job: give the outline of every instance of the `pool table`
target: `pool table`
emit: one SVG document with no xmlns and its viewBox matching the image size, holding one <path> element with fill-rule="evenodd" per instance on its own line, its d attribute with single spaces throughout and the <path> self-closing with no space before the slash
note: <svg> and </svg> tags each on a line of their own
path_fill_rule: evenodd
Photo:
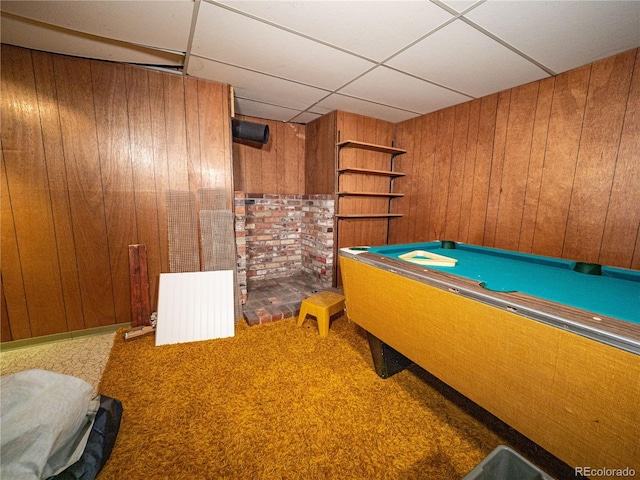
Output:
<svg viewBox="0 0 640 480">
<path fill-rule="evenodd" d="M 385 379 L 413 361 L 573 467 L 640 468 L 640 272 L 446 241 L 415 244 L 341 248 L 339 258 L 348 317 L 367 331 L 377 374 Z"/>
</svg>

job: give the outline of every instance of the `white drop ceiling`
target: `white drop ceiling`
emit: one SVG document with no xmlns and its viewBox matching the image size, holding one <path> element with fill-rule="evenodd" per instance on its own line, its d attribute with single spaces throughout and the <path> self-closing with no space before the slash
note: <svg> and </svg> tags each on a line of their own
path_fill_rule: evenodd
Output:
<svg viewBox="0 0 640 480">
<path fill-rule="evenodd" d="M 159 67 L 183 74 L 233 85 L 236 113 L 267 119 L 305 123 L 336 109 L 398 122 L 479 97 L 548 77 L 640 46 L 640 0 L 560 1 L 525 0 L 342 1 L 237 1 L 183 0 L 165 1 L 143 0 L 115 1 L 2 1 L 1 42 L 54 53 Z"/>
</svg>

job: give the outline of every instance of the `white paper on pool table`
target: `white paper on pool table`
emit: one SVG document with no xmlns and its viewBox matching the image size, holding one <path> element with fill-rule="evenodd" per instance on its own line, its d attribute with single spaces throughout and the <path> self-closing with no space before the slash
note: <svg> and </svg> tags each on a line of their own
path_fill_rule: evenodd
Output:
<svg viewBox="0 0 640 480">
<path fill-rule="evenodd" d="M 457 259 L 452 258 L 426 251 L 422 250 L 416 250 L 398 256 L 399 258 L 410 262 L 425 265 L 450 266 L 455 266 L 457 262 Z"/>
</svg>

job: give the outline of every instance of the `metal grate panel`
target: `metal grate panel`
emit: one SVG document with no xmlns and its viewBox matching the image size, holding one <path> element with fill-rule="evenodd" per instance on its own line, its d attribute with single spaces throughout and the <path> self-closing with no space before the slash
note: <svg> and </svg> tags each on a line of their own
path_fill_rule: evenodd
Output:
<svg viewBox="0 0 640 480">
<path fill-rule="evenodd" d="M 171 272 L 195 272 L 200 271 L 198 228 L 198 222 L 196 213 L 195 198 L 191 192 L 175 191 L 167 191 L 166 197 L 168 221 L 169 245 L 169 260 Z"/>
</svg>

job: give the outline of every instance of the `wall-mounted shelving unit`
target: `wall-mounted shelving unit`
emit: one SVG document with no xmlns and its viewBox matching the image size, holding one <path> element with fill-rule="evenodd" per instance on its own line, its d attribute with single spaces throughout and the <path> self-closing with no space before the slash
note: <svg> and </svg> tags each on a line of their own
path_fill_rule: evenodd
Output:
<svg viewBox="0 0 640 480">
<path fill-rule="evenodd" d="M 406 174 L 394 170 L 394 158 L 407 152 L 406 150 L 392 147 L 351 140 L 347 140 L 336 143 L 337 155 L 336 181 L 338 201 L 336 212 L 336 218 L 340 219 L 369 218 L 386 218 L 401 217 L 401 214 L 391 213 L 391 201 L 395 198 L 403 197 L 402 193 L 393 192 L 393 179 Z M 384 170 L 376 168 L 365 168 L 342 165 L 342 151 L 347 148 L 371 151 L 390 155 L 389 170 Z M 357 197 L 388 198 L 385 212 L 343 212 L 339 200 L 344 197 Z M 342 189 L 343 185 L 342 178 L 344 174 L 384 177 L 388 177 L 387 191 Z"/>
<path fill-rule="evenodd" d="M 333 230 L 334 250 L 334 286 L 340 285 L 339 248 L 363 245 L 381 245 L 388 243 L 390 227 L 393 223 L 402 221 L 401 209 L 404 195 L 401 189 L 406 177 L 402 170 L 404 149 L 395 147 L 396 126 L 392 123 L 347 112 L 335 111 L 307 124 L 305 142 L 305 191 L 309 194 L 331 194 L 335 197 Z"/>
</svg>

